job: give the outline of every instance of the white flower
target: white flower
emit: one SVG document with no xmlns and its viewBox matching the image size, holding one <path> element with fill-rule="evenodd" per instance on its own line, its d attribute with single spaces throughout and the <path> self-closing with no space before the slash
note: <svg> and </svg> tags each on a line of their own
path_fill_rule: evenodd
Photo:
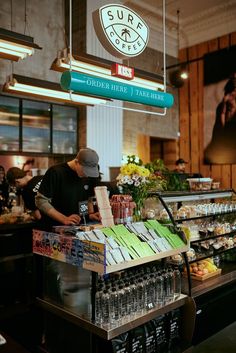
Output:
<svg viewBox="0 0 236 353">
<path fill-rule="evenodd" d="M 138 181 L 139 179 L 139 175 L 135 174 L 133 174 L 132 178 L 134 181 Z"/>
<path fill-rule="evenodd" d="M 140 187 L 140 182 L 139 181 L 135 181 L 134 186 L 138 187 L 139 185 Z"/>
<path fill-rule="evenodd" d="M 127 182 L 128 185 L 132 185 L 133 184 L 133 180 L 131 179 L 130 178 Z"/>
</svg>

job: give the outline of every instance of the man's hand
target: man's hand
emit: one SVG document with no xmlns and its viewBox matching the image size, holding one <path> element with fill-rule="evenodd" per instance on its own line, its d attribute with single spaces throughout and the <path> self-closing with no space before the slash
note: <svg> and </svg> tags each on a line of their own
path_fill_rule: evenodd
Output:
<svg viewBox="0 0 236 353">
<path fill-rule="evenodd" d="M 93 221 L 101 221 L 101 217 L 99 212 L 95 212 L 97 213 L 90 213 L 89 215 L 89 219 Z"/>
<path fill-rule="evenodd" d="M 63 223 L 65 225 L 75 225 L 80 223 L 81 219 L 81 217 L 80 216 L 76 214 L 72 214 L 72 215 L 65 217 Z"/>
</svg>

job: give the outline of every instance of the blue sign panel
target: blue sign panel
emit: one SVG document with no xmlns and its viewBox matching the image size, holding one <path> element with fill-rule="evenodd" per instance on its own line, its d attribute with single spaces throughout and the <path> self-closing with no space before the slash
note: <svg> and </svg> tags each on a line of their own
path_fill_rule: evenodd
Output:
<svg viewBox="0 0 236 353">
<path fill-rule="evenodd" d="M 70 71 L 66 71 L 62 73 L 61 81 L 61 85 L 62 89 L 82 93 L 90 94 L 95 96 L 133 102 L 153 106 L 164 108 L 169 108 L 174 104 L 174 99 L 171 94 L 149 89 L 144 88 L 129 84 L 101 78 L 77 72 Z"/>
</svg>

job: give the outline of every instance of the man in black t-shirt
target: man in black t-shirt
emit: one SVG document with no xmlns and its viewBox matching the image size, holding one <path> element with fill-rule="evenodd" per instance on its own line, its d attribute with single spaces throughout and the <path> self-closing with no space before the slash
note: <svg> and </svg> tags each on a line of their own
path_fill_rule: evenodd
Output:
<svg viewBox="0 0 236 353">
<path fill-rule="evenodd" d="M 9 184 L 9 185 L 14 186 L 19 190 L 24 202 L 24 205 L 26 209 L 33 211 L 33 215 L 35 219 L 39 220 L 41 217 L 40 211 L 37 208 L 35 204 L 35 197 L 39 188 L 40 184 L 42 180 L 43 176 L 36 176 L 32 177 L 31 175 L 27 175 L 26 172 L 16 167 L 12 167 L 7 171 L 6 178 Z"/>
<path fill-rule="evenodd" d="M 81 216 L 79 213 L 79 202 L 86 201 L 91 197 L 94 196 L 94 187 L 99 184 L 99 175 L 98 162 L 99 158 L 97 154 L 94 150 L 87 148 L 80 150 L 75 159 L 68 162 L 56 165 L 49 168 L 44 176 L 37 195 L 36 198 L 36 204 L 42 214 L 42 221 L 41 219 L 42 228 L 50 230 L 53 225 L 72 225 L 79 224 L 81 220 Z M 98 212 L 88 214 L 89 220 L 96 221 L 100 220 L 100 216 Z"/>
</svg>

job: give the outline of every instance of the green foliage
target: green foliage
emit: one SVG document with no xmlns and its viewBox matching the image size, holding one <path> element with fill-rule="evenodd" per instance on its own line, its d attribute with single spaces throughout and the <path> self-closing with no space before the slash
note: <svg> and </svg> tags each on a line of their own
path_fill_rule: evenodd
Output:
<svg viewBox="0 0 236 353">
<path fill-rule="evenodd" d="M 186 181 L 181 180 L 181 176 L 175 173 L 174 173 L 167 168 L 164 163 L 162 159 L 157 159 L 152 162 L 146 164 L 145 167 L 150 170 L 150 171 L 152 175 L 152 179 L 156 178 L 159 182 L 160 185 L 160 180 L 162 180 L 161 185 L 161 187 L 156 189 L 157 190 L 176 191 L 180 191 L 189 190 L 189 185 L 187 181 L 185 180 Z"/>
<path fill-rule="evenodd" d="M 135 155 L 128 155 L 126 158 L 126 163 L 128 164 L 132 163 L 140 166 L 143 166 L 143 162 L 140 158 Z"/>
<path fill-rule="evenodd" d="M 163 160 L 159 159 L 157 159 L 152 162 L 146 164 L 145 167 L 151 171 L 149 172 L 156 174 L 156 172 L 163 173 L 163 172 L 167 172 L 168 170 L 168 169 L 164 164 Z"/>
<path fill-rule="evenodd" d="M 188 181 L 184 180 L 184 181 L 181 180 L 179 175 L 175 173 L 169 172 L 166 177 L 167 177 L 167 190 L 170 191 L 184 191 L 189 190 L 189 185 Z"/>
</svg>

